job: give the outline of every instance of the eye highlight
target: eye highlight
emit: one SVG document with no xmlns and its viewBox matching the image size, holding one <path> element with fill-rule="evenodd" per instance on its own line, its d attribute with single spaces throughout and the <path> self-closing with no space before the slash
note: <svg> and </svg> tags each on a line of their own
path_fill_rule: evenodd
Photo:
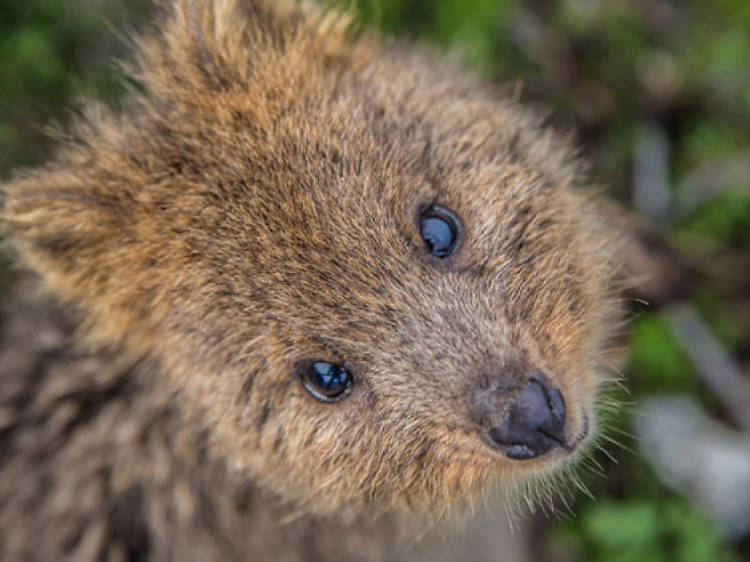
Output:
<svg viewBox="0 0 750 562">
<path fill-rule="evenodd" d="M 305 389 L 314 397 L 323 402 L 333 402 L 345 398 L 351 391 L 353 380 L 351 373 L 344 367 L 332 362 L 312 360 L 306 360 L 298 363 L 296 367 L 297 373 Z"/>
<path fill-rule="evenodd" d="M 419 218 L 420 233 L 427 249 L 434 257 L 445 258 L 451 255 L 458 249 L 461 226 L 460 220 L 453 212 L 444 207 L 437 205 L 432 205 L 422 212 Z"/>
</svg>

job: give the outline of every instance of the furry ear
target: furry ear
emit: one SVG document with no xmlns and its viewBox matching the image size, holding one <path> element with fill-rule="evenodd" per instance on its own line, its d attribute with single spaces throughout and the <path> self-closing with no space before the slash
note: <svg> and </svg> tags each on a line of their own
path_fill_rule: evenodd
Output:
<svg viewBox="0 0 750 562">
<path fill-rule="evenodd" d="M 123 223 L 128 222 L 125 190 L 116 195 L 97 190 L 94 186 L 99 187 L 98 180 L 76 171 L 64 170 L 54 172 L 45 170 L 28 173 L 4 187 L 5 203 L 2 211 L 3 233 L 32 267 L 44 271 L 50 269 L 44 265 L 54 261 L 54 269 L 59 269 L 61 273 L 80 271 L 80 265 L 95 255 L 101 257 L 105 246 L 110 244 L 110 237 L 118 238 L 124 234 Z"/>
<path fill-rule="evenodd" d="M 223 88 L 239 79 L 246 78 L 251 62 L 248 43 L 263 36 L 260 29 L 273 26 L 271 15 L 265 2 L 229 0 L 175 0 L 167 9 L 159 25 L 160 33 L 146 41 L 141 40 L 138 48 L 140 56 L 139 65 L 143 80 L 155 89 L 170 93 L 179 85 L 213 89 Z"/>
<path fill-rule="evenodd" d="M 251 82 L 253 67 L 270 63 L 283 52 L 287 43 L 293 40 L 303 26 L 305 19 L 300 7 L 291 1 L 255 0 L 174 0 L 168 6 L 159 25 L 159 33 L 147 40 L 141 39 L 137 45 L 138 59 L 134 75 L 149 86 L 150 90 L 167 99 L 174 99 L 181 89 L 226 90 L 234 86 Z"/>
<path fill-rule="evenodd" d="M 183 98 L 189 100 L 193 99 L 195 90 L 221 92 L 237 87 L 252 87 L 257 77 L 255 70 L 274 68 L 281 74 L 284 64 L 283 57 L 296 48 L 315 46 L 322 56 L 339 56 L 350 51 L 348 35 L 353 19 L 348 12 L 330 9 L 323 11 L 314 2 L 289 0 L 174 0 L 168 3 L 157 34 L 147 39 L 141 38 L 136 46 L 137 58 L 135 67 L 128 70 L 136 79 L 146 84 L 149 90 L 164 99 L 179 101 Z"/>
<path fill-rule="evenodd" d="M 122 323 L 117 311 L 120 303 L 138 303 L 136 287 L 143 281 L 139 278 L 137 260 L 148 259 L 148 248 L 141 244 L 139 230 L 141 222 L 135 186 L 147 179 L 117 149 L 123 133 L 101 116 L 96 123 L 101 130 L 87 142 L 81 138 L 77 144 L 60 151 L 56 162 L 44 168 L 24 172 L 0 188 L 0 195 L 3 199 L 0 214 L 0 231 L 22 264 L 37 271 L 48 288 L 67 301 L 91 301 L 111 310 L 113 324 Z M 124 267 L 133 270 L 133 276 L 128 281 L 122 277 Z M 106 303 L 100 298 L 107 294 Z"/>
</svg>

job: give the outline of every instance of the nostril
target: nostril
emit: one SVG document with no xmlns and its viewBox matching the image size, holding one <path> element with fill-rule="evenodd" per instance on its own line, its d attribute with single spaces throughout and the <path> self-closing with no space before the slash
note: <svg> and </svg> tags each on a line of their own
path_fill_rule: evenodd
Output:
<svg viewBox="0 0 750 562">
<path fill-rule="evenodd" d="M 565 404 L 562 395 L 559 390 L 552 388 L 554 389 L 549 389 L 547 395 L 548 401 L 553 418 L 556 420 L 564 421 L 565 413 Z"/>
<path fill-rule="evenodd" d="M 504 446 L 508 457 L 516 459 L 530 459 L 545 453 L 554 447 L 563 445 L 565 441 L 565 403 L 560 391 L 551 386 L 544 376 L 535 376 L 530 378 L 520 395 L 512 405 L 505 419 L 497 426 L 489 430 L 487 434 L 492 444 Z"/>
</svg>

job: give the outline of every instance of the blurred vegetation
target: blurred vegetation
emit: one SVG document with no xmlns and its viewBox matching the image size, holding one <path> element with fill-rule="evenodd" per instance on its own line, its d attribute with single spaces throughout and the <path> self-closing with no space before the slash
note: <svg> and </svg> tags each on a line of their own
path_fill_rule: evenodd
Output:
<svg viewBox="0 0 750 562">
<path fill-rule="evenodd" d="M 384 35 L 426 41 L 462 54 L 470 65 L 492 82 L 521 84 L 523 100 L 550 108 L 554 125 L 576 131 L 583 152 L 593 164 L 592 176 L 617 198 L 651 220 L 665 241 L 677 250 L 693 274 L 688 300 L 694 304 L 734 359 L 746 372 L 750 371 L 750 8 L 748 0 L 566 0 L 559 2 L 532 0 L 343 0 L 359 9 L 363 23 L 379 28 Z M 124 88 L 112 59 L 125 51 L 125 34 L 148 18 L 148 0 L 3 0 L 0 10 L 0 180 L 7 178 L 12 168 L 43 162 L 48 149 L 42 129 L 53 122 L 66 121 L 79 96 L 91 95 L 115 105 Z M 729 544 L 721 530 L 694 506 L 660 484 L 643 458 L 612 446 L 616 463 L 603 454 L 596 458 L 607 474 L 585 478 L 597 499 L 575 498 L 574 518 L 542 522 L 539 561 L 557 552 L 555 559 L 617 562 L 726 561 L 750 558 L 747 540 Z M 632 404 L 655 392 L 688 392 L 714 410 L 716 406 L 661 314 L 660 306 L 633 305 L 631 352 L 621 399 Z M 639 168 L 644 161 L 651 173 L 647 175 L 658 205 L 642 204 Z M 627 409 L 612 421 L 615 435 L 632 431 Z M 625 446 L 637 449 L 631 438 L 624 436 Z"/>
<path fill-rule="evenodd" d="M 114 104 L 123 91 L 122 79 L 112 58 L 124 53 L 126 47 L 125 34 L 147 16 L 148 0 L 130 0 L 123 2 L 100 0 L 3 0 L 0 10 L 0 179 L 6 178 L 11 168 L 37 163 L 44 160 L 47 153 L 45 128 L 66 120 L 74 109 L 76 100 L 89 95 Z"/>
</svg>

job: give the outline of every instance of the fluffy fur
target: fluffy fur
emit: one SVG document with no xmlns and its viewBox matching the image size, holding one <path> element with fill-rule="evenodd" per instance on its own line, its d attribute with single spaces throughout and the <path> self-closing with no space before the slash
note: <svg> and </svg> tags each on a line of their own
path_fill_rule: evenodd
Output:
<svg viewBox="0 0 750 562">
<path fill-rule="evenodd" d="M 370 545 L 391 543 L 388 518 L 365 524 L 359 518 L 410 509 L 437 514 L 486 490 L 492 483 L 524 480 L 557 470 L 573 456 L 561 449 L 531 461 L 513 461 L 490 449 L 478 434 L 501 420 L 478 415 L 473 404 L 479 387 L 509 405 L 533 370 L 543 370 L 567 398 L 569 436 L 583 435 L 586 417 L 593 433 L 603 347 L 613 319 L 611 244 L 568 142 L 546 129 L 539 117 L 428 53 L 366 39 L 350 41 L 340 17 L 254 0 L 217 0 L 166 5 L 156 32 L 136 38 L 137 56 L 129 72 L 144 88 L 130 97 L 127 110 L 115 116 L 93 104 L 49 165 L 21 173 L 4 187 L 3 231 L 22 264 L 38 272 L 46 289 L 79 311 L 85 338 L 80 365 L 56 377 L 53 366 L 0 371 L 14 391 L 3 391 L 0 469 L 0 557 L 4 559 L 197 559 L 246 559 L 263 552 L 277 560 L 311 558 L 332 540 L 329 521 L 342 521 L 349 540 L 336 545 L 342 556 L 366 558 Z M 465 229 L 461 251 L 440 264 L 425 253 L 418 231 L 418 209 L 435 201 L 459 214 Z M 351 396 L 337 404 L 323 404 L 311 397 L 293 375 L 294 363 L 306 357 L 345 363 L 356 378 Z"/>
</svg>

